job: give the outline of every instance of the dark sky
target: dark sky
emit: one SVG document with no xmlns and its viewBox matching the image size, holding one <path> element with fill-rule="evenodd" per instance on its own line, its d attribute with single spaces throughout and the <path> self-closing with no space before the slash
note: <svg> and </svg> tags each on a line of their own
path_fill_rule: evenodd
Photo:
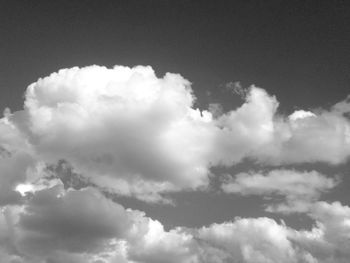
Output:
<svg viewBox="0 0 350 263">
<path fill-rule="evenodd" d="M 282 111 L 290 112 L 296 108 L 328 107 L 343 99 L 349 94 L 350 74 L 350 4 L 346 1 L 284 1 L 280 0 L 260 1 L 194 1 L 186 0 L 90 1 L 55 1 L 39 0 L 35 1 L 1 0 L 0 5 L 0 109 L 7 107 L 18 111 L 22 106 L 24 92 L 28 84 L 61 68 L 94 64 L 112 66 L 117 64 L 130 66 L 137 65 L 151 65 L 160 77 L 166 72 L 179 73 L 191 81 L 200 106 L 205 107 L 209 101 L 220 100 L 225 106 L 233 108 L 238 106 L 237 102 L 221 93 L 221 85 L 231 81 L 240 81 L 244 87 L 254 84 L 263 88 L 278 98 Z M 206 210 L 207 204 L 221 202 L 225 206 L 214 206 L 214 215 L 222 213 L 219 222 L 240 214 L 226 207 L 241 206 L 240 213 L 246 216 L 255 216 L 254 207 L 259 205 L 255 199 L 250 206 L 248 197 L 243 207 L 237 197 L 207 196 L 202 193 L 181 193 L 178 207 L 161 207 L 138 205 L 143 209 L 161 219 L 167 227 L 171 224 L 199 225 L 214 221 Z M 347 200 L 345 186 L 341 189 L 343 200 Z M 346 173 L 347 167 L 341 167 L 342 173 Z M 244 211 L 244 207 L 250 207 L 251 211 Z M 200 222 L 201 213 L 205 215 Z M 211 97 L 206 96 L 209 90 Z"/>
<path fill-rule="evenodd" d="M 292 107 L 314 107 L 331 105 L 347 96 L 350 79 L 349 73 L 350 53 L 350 4 L 345 1 L 194 1 L 185 0 L 171 1 L 167 0 L 157 1 L 74 1 L 27 1 L 9 0 L 0 2 L 0 32 L 1 36 L 0 49 L 0 86 L 2 93 L 0 100 L 0 109 L 7 106 L 18 110 L 22 104 L 22 94 L 27 86 L 39 78 L 64 67 L 81 66 L 96 64 L 110 66 L 118 64 L 131 66 L 141 64 L 152 65 L 160 76 L 169 71 L 182 74 L 192 82 L 197 96 L 205 103 L 205 94 L 208 89 L 214 93 L 220 85 L 229 81 L 241 81 L 244 87 L 255 83 L 277 96 L 283 107 L 288 111 Z"/>
</svg>

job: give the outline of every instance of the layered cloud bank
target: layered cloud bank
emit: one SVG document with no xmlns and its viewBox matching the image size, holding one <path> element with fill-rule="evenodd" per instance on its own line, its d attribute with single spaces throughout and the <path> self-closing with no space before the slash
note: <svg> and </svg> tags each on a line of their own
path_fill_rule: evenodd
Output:
<svg viewBox="0 0 350 263">
<path fill-rule="evenodd" d="M 306 263 L 317 262 L 348 262 L 350 241 L 350 208 L 339 203 L 332 203 L 316 202 L 310 211 L 310 216 L 318 222 L 311 231 L 297 231 L 268 218 L 237 218 L 232 221 L 195 229 L 180 227 L 166 231 L 161 223 L 146 216 L 143 212 L 128 209 L 108 199 L 95 189 L 87 188 L 80 190 L 64 190 L 62 185 L 58 184 L 54 187 L 38 191 L 21 207 L 8 207 L 2 211 L 0 218 L 0 240 L 1 248 L 0 255 L 3 262 L 130 262 L 161 263 L 238 262 L 260 263 L 281 262 Z"/>
<path fill-rule="evenodd" d="M 0 204 L 2 211 L 0 222 L 0 258 L 6 262 L 130 262 L 192 262 L 347 262 L 350 235 L 349 224 L 350 220 L 349 207 L 336 203 L 320 202 L 320 196 L 340 183 L 339 178 L 324 175 L 316 171 L 302 171 L 278 169 L 267 172 L 249 172 L 225 177 L 220 188 L 225 194 L 256 195 L 267 197 L 282 196 L 282 202 L 265 204 L 269 212 L 306 212 L 316 223 L 312 231 L 297 231 L 268 218 L 238 218 L 231 221 L 196 229 L 181 227 L 166 231 L 161 223 L 148 217 L 142 212 L 128 209 L 108 199 L 106 193 L 129 196 L 148 202 L 170 202 L 165 193 L 209 189 L 211 168 L 218 166 L 230 167 L 248 158 L 262 165 L 275 166 L 319 162 L 335 166 L 348 161 L 350 154 L 350 99 L 339 102 L 328 110 L 296 111 L 287 116 L 278 113 L 278 100 L 262 89 L 254 86 L 243 92 L 245 102 L 236 109 L 228 112 L 218 112 L 211 106 L 207 111 L 194 108 L 195 97 L 188 80 L 177 74 L 168 73 L 162 78 L 157 77 L 151 67 L 138 66 L 133 68 L 118 66 L 111 69 L 97 66 L 63 69 L 30 85 L 25 94 L 24 109 L 13 113 L 6 109 L 0 123 Z"/>
</svg>

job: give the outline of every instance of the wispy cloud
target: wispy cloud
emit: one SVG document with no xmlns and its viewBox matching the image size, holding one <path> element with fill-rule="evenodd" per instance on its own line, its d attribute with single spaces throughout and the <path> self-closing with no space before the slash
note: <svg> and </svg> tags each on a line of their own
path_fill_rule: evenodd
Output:
<svg viewBox="0 0 350 263">
<path fill-rule="evenodd" d="M 293 170 L 271 170 L 266 174 L 258 172 L 240 173 L 234 176 L 226 175 L 221 186 L 225 193 L 231 193 L 245 196 L 252 195 L 260 196 L 271 199 L 267 203 L 266 210 L 272 212 L 290 213 L 295 212 L 308 212 L 313 203 L 319 199 L 322 193 L 329 191 L 333 188 L 340 182 L 340 178 L 327 177 L 315 171 L 307 171 L 301 172 Z M 273 199 L 277 196 L 277 200 Z"/>
</svg>

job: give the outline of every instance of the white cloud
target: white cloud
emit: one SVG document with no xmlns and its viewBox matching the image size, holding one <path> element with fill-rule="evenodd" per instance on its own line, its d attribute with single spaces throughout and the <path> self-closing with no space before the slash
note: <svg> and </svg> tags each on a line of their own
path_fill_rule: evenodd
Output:
<svg viewBox="0 0 350 263">
<path fill-rule="evenodd" d="M 199 238 L 214 247 L 219 248 L 227 253 L 227 260 L 219 262 L 237 262 L 256 263 L 279 262 L 307 262 L 303 253 L 298 254 L 291 243 L 288 238 L 288 230 L 285 226 L 277 224 L 274 220 L 267 218 L 257 218 L 255 219 L 237 219 L 236 221 L 219 224 L 214 224 L 208 227 L 205 227 L 199 230 Z"/>
<path fill-rule="evenodd" d="M 12 119 L 28 137 L 29 141 L 34 147 L 40 159 L 54 163 L 61 159 L 65 159 L 72 164 L 77 171 L 88 177 L 94 182 L 103 186 L 113 188 L 118 192 L 143 196 L 138 183 L 142 185 L 143 191 L 152 195 L 153 188 L 160 192 L 186 188 L 193 189 L 207 184 L 208 162 L 207 156 L 211 151 L 212 138 L 211 116 L 210 112 L 200 112 L 192 108 L 194 97 L 190 88 L 190 83 L 179 75 L 167 73 L 163 78 L 157 78 L 151 67 L 138 66 L 133 68 L 117 66 L 112 69 L 95 66 L 65 69 L 39 80 L 28 87 L 25 102 L 25 120 L 14 115 Z"/>
<path fill-rule="evenodd" d="M 154 263 L 174 263 L 181 262 L 186 263 L 199 262 L 195 252 L 196 246 L 195 240 L 191 234 L 181 230 L 181 228 L 165 231 L 162 224 L 159 222 L 148 218 L 148 222 L 145 226 L 147 230 L 142 237 L 140 230 L 136 232 L 136 238 L 129 242 L 130 246 L 129 253 L 130 259 L 137 261 L 135 262 Z"/>
<path fill-rule="evenodd" d="M 289 263 L 345 263 L 349 255 L 349 208 L 337 203 L 316 202 L 322 193 L 334 187 L 337 181 L 316 172 L 299 172 L 283 170 L 272 171 L 266 174 L 242 174 L 228 180 L 224 186 L 225 192 L 238 192 L 242 194 L 283 195 L 286 201 L 268 209 L 278 211 L 306 211 L 317 223 L 311 231 L 297 231 L 268 218 L 238 218 L 232 221 L 195 229 L 180 227 L 166 231 L 161 223 L 146 216 L 143 212 L 127 209 L 103 196 L 98 189 L 106 189 L 151 202 L 164 201 L 163 193 L 171 191 L 195 190 L 207 187 L 209 169 L 218 165 L 232 166 L 246 158 L 251 158 L 262 164 L 276 165 L 315 162 L 323 162 L 334 165 L 346 162 L 350 154 L 349 100 L 337 103 L 329 110 L 297 111 L 286 117 L 278 113 L 278 100 L 264 90 L 253 86 L 245 94 L 245 102 L 235 110 L 223 113 L 217 106 L 215 116 L 207 111 L 200 111 L 193 107 L 194 98 L 189 82 L 179 75 L 168 73 L 163 78 L 157 78 L 151 67 L 138 66 L 133 68 L 117 66 L 111 69 L 97 66 L 63 69 L 30 85 L 26 92 L 24 110 L 11 113 L 8 109 L 0 122 L 0 204 L 2 208 L 0 216 L 0 256 L 6 263 L 25 262 L 54 263 L 58 262 L 119 263 L 225 263 L 229 262 L 262 263 L 284 262 Z M 48 169 L 63 161 L 72 166 L 66 176 L 76 174 L 84 178 L 83 188 L 66 190 L 60 183 L 53 188 L 51 178 L 63 178 Z M 20 195 L 17 185 L 33 185 L 31 193 Z"/>
<path fill-rule="evenodd" d="M 292 114 L 288 116 L 289 120 L 293 122 L 297 121 L 299 119 L 303 119 L 311 117 L 315 117 L 317 116 L 313 113 L 309 111 L 299 110 L 292 113 Z"/>
<path fill-rule="evenodd" d="M 94 263 L 98 262 L 111 263 L 121 262 L 128 263 L 214 263 L 242 262 L 247 263 L 314 263 L 347 262 L 350 236 L 350 208 L 337 203 L 317 202 L 312 207 L 310 215 L 317 223 L 311 231 L 295 230 L 268 218 L 237 218 L 231 222 L 217 223 L 197 229 L 179 227 L 166 231 L 161 223 L 146 216 L 142 212 L 126 209 L 120 205 L 109 200 L 97 191 L 91 188 L 76 190 L 64 190 L 61 184 L 51 188 L 34 192 L 32 199 L 27 199 L 23 207 L 8 207 L 0 213 L 0 254 L 6 263 L 23 262 L 69 262 L 76 263 L 83 262 Z"/>
<path fill-rule="evenodd" d="M 205 257 L 213 258 L 217 260 L 208 262 L 242 262 L 247 263 L 251 262 L 258 263 L 272 262 L 321 263 L 344 263 L 348 262 L 350 255 L 349 251 L 350 247 L 350 207 L 341 205 L 338 201 L 334 203 L 318 202 L 312 206 L 310 216 L 317 222 L 312 230 L 295 230 L 283 224 L 277 224 L 274 220 L 267 218 L 239 218 L 234 221 L 218 224 L 213 224 L 198 230 L 197 238 L 203 242 L 208 249 L 204 250 Z M 210 253 L 215 253 L 215 255 L 210 255 Z"/>
<path fill-rule="evenodd" d="M 221 116 L 212 123 L 214 125 L 220 128 L 217 132 L 214 144 L 215 150 L 212 157 L 217 163 L 221 163 L 227 165 L 231 165 L 239 162 L 246 157 L 252 157 L 252 154 L 259 149 L 270 143 L 274 140 L 274 115 L 278 107 L 278 103 L 275 97 L 269 96 L 265 90 L 253 86 L 247 95 L 245 103 L 240 107 L 237 110 L 231 111 Z"/>
<path fill-rule="evenodd" d="M 312 204 L 320 198 L 321 194 L 335 187 L 339 182 L 339 178 L 331 178 L 314 171 L 306 171 L 302 172 L 293 170 L 272 170 L 265 174 L 258 172 L 240 173 L 234 176 L 227 175 L 223 181 L 221 186 L 223 191 L 226 193 L 232 193 L 246 196 L 249 195 L 257 195 L 262 196 L 266 199 L 267 197 L 282 196 L 284 200 L 278 200 L 276 204 L 273 198 L 267 202 L 268 204 L 266 208 L 266 211 L 287 213 L 296 212 L 307 212 Z"/>
<path fill-rule="evenodd" d="M 98 251 L 107 246 L 109 241 L 116 237 L 125 237 L 132 224 L 133 213 L 127 211 L 121 206 L 105 198 L 97 191 L 91 188 L 83 189 L 79 191 L 72 190 L 64 191 L 61 185 L 51 188 L 36 192 L 32 199 L 30 199 L 25 207 L 24 212 L 19 215 L 19 220 L 18 224 L 22 230 L 22 234 L 20 242 L 22 249 L 34 254 L 40 253 L 44 253 L 49 250 L 65 250 L 71 252 L 91 252 Z"/>
<path fill-rule="evenodd" d="M 321 263 L 347 263 L 350 257 L 350 207 L 341 205 L 339 202 L 330 203 L 322 202 L 317 202 L 312 208 L 310 216 L 316 220 L 316 226 L 310 231 L 300 231 L 290 230 L 290 238 L 301 248 L 312 254 Z"/>
<path fill-rule="evenodd" d="M 319 161 L 334 164 L 345 162 L 350 154 L 350 124 L 346 115 L 350 110 L 347 101 L 339 102 L 330 110 L 307 111 L 299 110 L 288 116 L 278 115 L 278 100 L 264 90 L 253 86 L 245 92 L 245 103 L 235 110 L 224 113 L 216 112 L 214 118 L 209 111 L 200 111 L 193 107 L 194 97 L 189 81 L 177 74 L 166 73 L 163 78 L 158 78 L 151 67 L 138 66 L 133 68 L 117 66 L 111 69 L 95 66 L 91 67 L 63 69 L 30 85 L 25 93 L 25 110 L 12 113 L 7 111 L 0 125 L 0 143 L 6 150 L 24 148 L 26 153 L 40 163 L 55 164 L 63 159 L 72 165 L 76 172 L 98 185 L 123 195 L 127 195 L 151 202 L 170 202 L 161 195 L 166 192 L 206 188 L 209 182 L 208 175 L 210 168 L 219 165 L 231 166 L 247 158 L 252 158 L 261 163 L 276 164 L 315 162 Z M 27 183 L 21 180 L 17 183 Z"/>
<path fill-rule="evenodd" d="M 334 109 L 330 111 L 321 110 L 317 113 L 308 112 L 302 117 L 295 118 L 292 114 L 288 121 L 277 120 L 275 124 L 276 128 L 276 141 L 265 149 L 266 153 L 259 152 L 261 160 L 265 162 L 280 163 L 295 163 L 318 162 L 326 162 L 334 165 L 346 162 L 350 154 L 350 122 L 347 118 Z M 272 148 L 273 150 L 269 152 Z"/>
<path fill-rule="evenodd" d="M 160 222 L 147 217 L 142 212 L 125 208 L 118 204 L 108 199 L 95 189 L 89 188 L 78 190 L 64 190 L 62 185 L 58 184 L 54 187 L 34 192 L 32 198 L 28 199 L 22 207 L 10 207 L 3 209 L 0 215 L 0 247 L 4 249 L 3 254 L 9 259 L 4 263 L 9 263 L 11 258 L 18 258 L 25 262 L 99 262 L 141 262 L 192 262 L 197 257 L 194 251 L 195 244 L 192 235 L 180 229 L 165 231 L 163 226 Z"/>
<path fill-rule="evenodd" d="M 329 110 L 316 110 L 315 112 L 300 110 L 294 112 L 288 116 L 279 115 L 277 111 L 279 104 L 274 96 L 270 96 L 265 90 L 253 86 L 247 95 L 245 103 L 236 110 L 228 112 L 215 120 L 215 125 L 222 128 L 217 136 L 216 151 L 217 160 L 227 165 L 231 165 L 242 160 L 245 156 L 255 159 L 259 162 L 275 165 L 286 164 L 316 162 L 326 162 L 334 165 L 347 161 L 350 155 L 350 124 L 349 120 L 346 116 L 350 111 L 349 104 L 344 101 L 337 104 Z"/>
</svg>

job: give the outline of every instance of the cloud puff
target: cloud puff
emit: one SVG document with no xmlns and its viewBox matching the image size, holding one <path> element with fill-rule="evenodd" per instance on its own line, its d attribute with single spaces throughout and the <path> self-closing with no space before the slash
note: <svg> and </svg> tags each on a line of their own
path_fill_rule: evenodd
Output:
<svg viewBox="0 0 350 263">
<path fill-rule="evenodd" d="M 64 190 L 63 185 L 59 184 L 53 187 L 34 192 L 21 208 L 8 207 L 2 211 L 0 219 L 0 230 L 2 229 L 0 236 L 1 247 L 6 248 L 5 252 L 10 256 L 22 258 L 26 262 L 76 262 L 95 262 L 89 259 L 98 258 L 100 254 L 111 254 L 116 258 L 121 246 L 118 240 L 125 239 L 130 235 L 135 224 L 142 225 L 144 218 L 143 212 L 128 210 L 106 198 L 97 190 L 90 188 L 78 190 Z"/>
<path fill-rule="evenodd" d="M 266 154 L 260 152 L 262 160 L 274 163 L 294 163 L 317 162 L 326 162 L 334 165 L 346 162 L 350 154 L 350 124 L 349 119 L 345 116 L 345 112 L 339 112 L 334 106 L 330 111 L 322 110 L 314 112 L 297 111 L 290 115 L 288 119 L 283 121 L 279 120 L 276 121 L 276 141 L 266 149 Z M 347 112 L 350 112 L 349 107 Z"/>
<path fill-rule="evenodd" d="M 265 174 L 257 172 L 241 173 L 234 176 L 227 175 L 223 181 L 221 186 L 223 191 L 226 193 L 232 193 L 246 196 L 251 195 L 255 195 L 272 198 L 266 208 L 267 211 L 274 212 L 290 213 L 293 212 L 305 212 L 309 211 L 310 205 L 319 199 L 322 193 L 328 191 L 333 188 L 339 183 L 339 179 L 327 177 L 315 171 L 303 172 L 292 170 L 273 170 Z M 279 200 L 277 204 L 272 204 L 275 202 L 272 197 L 275 196 L 283 197 L 284 201 Z"/>
<path fill-rule="evenodd" d="M 195 243 L 193 236 L 180 228 L 166 231 L 160 222 L 147 217 L 143 212 L 128 209 L 108 199 L 98 191 L 92 188 L 86 188 L 79 190 L 64 190 L 62 183 L 53 187 L 34 192 L 22 207 L 8 207 L 0 212 L 0 246 L 3 250 L 0 254 L 5 263 L 10 263 L 12 259 L 18 258 L 19 262 L 87 262 L 91 263 L 102 262 L 183 262 L 196 262 Z"/>
<path fill-rule="evenodd" d="M 342 263 L 348 262 L 350 255 L 349 251 L 350 245 L 350 207 L 341 205 L 339 202 L 330 203 L 322 202 L 318 202 L 313 207 L 310 214 L 316 221 L 316 226 L 310 231 L 300 231 L 290 230 L 290 239 L 297 244 L 303 249 L 314 255 L 319 260 L 315 262 L 329 263 L 333 262 Z"/>
<path fill-rule="evenodd" d="M 216 134 L 215 141 L 215 150 L 212 157 L 216 163 L 224 164 L 229 166 L 239 162 L 246 157 L 250 157 L 261 148 L 264 147 L 274 141 L 274 115 L 278 107 L 278 103 L 275 97 L 269 96 L 265 90 L 252 86 L 245 99 L 245 103 L 237 109 L 224 114 L 213 121 L 213 125 L 217 126 L 219 129 Z"/>
<path fill-rule="evenodd" d="M 304 254 L 296 251 L 288 238 L 288 230 L 285 226 L 277 224 L 274 220 L 267 218 L 259 218 L 255 219 L 237 219 L 236 221 L 219 224 L 214 224 L 208 227 L 205 227 L 199 230 L 199 238 L 214 247 L 219 248 L 225 252 L 225 259 L 217 262 L 245 262 L 249 263 L 286 262 L 307 262 Z"/>
<path fill-rule="evenodd" d="M 330 203 L 322 202 L 318 202 L 312 205 L 310 215 L 316 222 L 312 230 L 295 230 L 268 218 L 239 218 L 234 221 L 218 224 L 214 224 L 208 227 L 204 227 L 198 230 L 198 238 L 206 243 L 206 245 L 214 249 L 205 250 L 209 253 L 214 253 L 218 256 L 210 255 L 218 260 L 213 262 L 246 262 L 263 263 L 267 262 L 326 263 L 347 263 L 350 256 L 349 250 L 350 246 L 350 207 L 341 205 L 339 202 Z"/>
<path fill-rule="evenodd" d="M 348 262 L 350 245 L 349 240 L 349 232 L 350 228 L 349 221 L 349 207 L 337 203 L 316 202 L 312 207 L 310 215 L 316 222 L 313 230 L 296 230 L 286 226 L 283 222 L 279 224 L 274 220 L 266 217 L 260 218 L 237 218 L 233 221 L 221 223 L 216 223 L 209 226 L 196 229 L 192 229 L 192 234 L 196 244 L 195 252 L 197 256 L 198 262 L 216 262 L 225 263 L 229 262 L 262 263 L 272 262 L 303 263 L 328 263 L 332 262 L 343 263 Z"/>
<path fill-rule="evenodd" d="M 103 241 L 116 237 L 122 237 L 126 235 L 125 231 L 131 227 L 131 216 L 123 207 L 104 198 L 100 193 L 93 189 L 87 188 L 80 191 L 63 191 L 62 186 L 60 185 L 53 188 L 38 191 L 30 201 L 26 204 L 24 212 L 20 214 L 19 225 L 23 231 L 23 244 L 26 244 L 26 249 L 38 251 L 43 251 L 45 247 L 67 250 L 73 252 L 92 251 L 106 245 Z"/>
<path fill-rule="evenodd" d="M 4 263 L 25 262 L 64 262 L 113 263 L 117 262 L 132 263 L 138 262 L 149 263 L 225 263 L 230 262 L 261 263 L 275 263 L 279 262 L 296 263 L 314 263 L 347 262 L 350 236 L 350 208 L 337 203 L 318 202 L 313 205 L 310 215 L 317 222 L 312 230 L 295 230 L 268 218 L 237 218 L 229 222 L 219 223 L 196 229 L 179 227 L 166 231 L 161 223 L 146 216 L 141 212 L 128 209 L 108 199 L 96 190 L 91 188 L 76 190 L 66 190 L 59 184 L 54 187 L 38 191 L 21 207 L 10 206 L 0 212 L 0 254 Z"/>
<path fill-rule="evenodd" d="M 211 151 L 211 128 L 208 123 L 211 118 L 210 112 L 200 112 L 192 108 L 194 97 L 190 88 L 190 83 L 179 75 L 167 73 L 163 78 L 157 78 L 152 68 L 139 66 L 132 68 L 117 66 L 112 69 L 96 66 L 65 69 L 39 80 L 28 87 L 25 102 L 24 119 L 13 115 L 13 120 L 27 136 L 40 158 L 50 163 L 54 163 L 62 159 L 69 161 L 78 171 L 100 185 L 112 187 L 120 193 L 138 194 L 140 188 L 151 193 L 153 187 L 159 191 L 187 188 L 196 188 L 207 184 L 208 162 L 207 156 Z"/>
<path fill-rule="evenodd" d="M 350 123 L 347 116 L 350 111 L 349 103 L 345 101 L 339 103 L 335 105 L 329 110 L 315 110 L 315 112 L 300 110 L 294 112 L 288 116 L 279 115 L 277 111 L 279 104 L 274 96 L 270 96 L 265 90 L 252 86 L 247 94 L 245 103 L 237 109 L 226 113 L 214 120 L 216 126 L 221 128 L 220 132 L 218 133 L 215 146 L 217 150 L 215 153 L 219 161 L 228 166 L 240 161 L 245 157 L 252 158 L 259 162 L 273 165 L 314 162 L 326 162 L 334 165 L 347 161 L 350 154 Z"/>
</svg>

